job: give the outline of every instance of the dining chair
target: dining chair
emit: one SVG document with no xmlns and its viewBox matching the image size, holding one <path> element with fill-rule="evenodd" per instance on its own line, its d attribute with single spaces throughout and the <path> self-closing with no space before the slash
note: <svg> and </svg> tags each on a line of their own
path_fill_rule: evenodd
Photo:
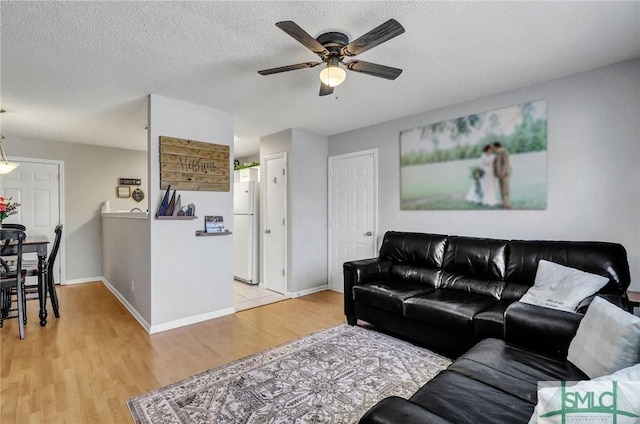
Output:
<svg viewBox="0 0 640 424">
<path fill-rule="evenodd" d="M 9 318 L 9 310 L 11 303 L 11 293 L 14 288 L 17 297 L 16 306 L 20 339 L 24 339 L 24 323 L 25 313 L 24 292 L 24 272 L 17 272 L 6 269 L 4 266 L 0 266 L 0 304 L 2 308 L 0 315 L 0 328 L 2 328 L 4 319 Z M 25 235 L 24 231 L 17 229 L 7 229 L 3 228 L 0 232 L 0 241 L 4 247 L 10 243 L 16 245 L 16 253 L 15 257 L 16 265 L 16 269 L 22 269 L 22 252 Z"/>
<path fill-rule="evenodd" d="M 55 239 L 46 262 L 45 265 L 45 296 L 48 291 L 50 297 L 53 311 L 56 318 L 60 318 L 58 299 L 55 287 L 55 272 L 54 267 L 61 241 L 63 225 L 60 224 L 55 227 Z M 28 277 L 34 276 L 38 276 L 38 266 L 37 261 L 24 261 L 22 267 Z M 26 286 L 24 301 L 25 305 L 27 300 L 35 300 L 39 299 L 37 286 Z"/>
<path fill-rule="evenodd" d="M 1 224 L 0 228 L 7 229 L 16 229 L 25 232 L 27 227 L 21 224 L 16 224 L 8 223 L 6 224 Z M 0 265 L 5 268 L 5 270 L 9 271 L 10 264 L 5 259 L 0 256 Z M 2 255 L 10 242 L 10 239 L 1 244 L 0 251 L 0 255 Z"/>
</svg>

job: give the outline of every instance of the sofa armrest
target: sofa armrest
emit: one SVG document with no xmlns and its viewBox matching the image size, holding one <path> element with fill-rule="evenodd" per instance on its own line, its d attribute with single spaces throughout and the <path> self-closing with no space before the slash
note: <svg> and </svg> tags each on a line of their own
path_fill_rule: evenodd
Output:
<svg viewBox="0 0 640 424">
<path fill-rule="evenodd" d="M 607 293 L 598 293 L 583 300 L 577 307 L 576 312 L 580 314 L 585 314 L 589 306 L 595 297 L 600 297 L 619 307 L 624 310 L 629 311 L 629 307 L 628 298 L 626 293 L 621 294 Z"/>
<path fill-rule="evenodd" d="M 375 405 L 360 419 L 359 424 L 452 424 L 451 422 L 441 417 L 414 403 L 402 398 L 393 396 L 383 399 Z"/>
<path fill-rule="evenodd" d="M 576 313 L 557 310 L 519 302 L 515 302 L 505 311 L 505 341 L 520 346 L 525 347 L 534 351 L 566 361 L 568 347 L 577 331 L 580 322 L 584 315 Z"/>
<path fill-rule="evenodd" d="M 344 287 L 344 296 L 345 314 L 350 325 L 355 325 L 356 321 L 355 314 L 355 308 L 353 294 L 353 287 L 357 285 L 363 285 L 372 282 L 387 279 L 391 265 L 390 261 L 377 258 L 368 259 L 346 262 L 343 265 Z"/>
</svg>

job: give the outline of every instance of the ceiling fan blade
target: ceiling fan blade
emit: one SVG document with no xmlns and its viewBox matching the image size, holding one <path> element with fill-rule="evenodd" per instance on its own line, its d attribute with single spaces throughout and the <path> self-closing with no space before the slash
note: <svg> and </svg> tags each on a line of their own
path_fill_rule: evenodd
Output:
<svg viewBox="0 0 640 424">
<path fill-rule="evenodd" d="M 359 60 L 352 60 L 344 64 L 349 70 L 391 80 L 395 79 L 402 73 L 402 69 L 387 66 L 363 61 Z"/>
<path fill-rule="evenodd" d="M 346 56 L 354 56 L 362 53 L 401 34 L 405 32 L 405 29 L 395 19 L 391 19 L 375 28 L 342 48 L 341 53 Z"/>
<path fill-rule="evenodd" d="M 279 28 L 288 34 L 310 50 L 321 56 L 328 55 L 329 51 L 321 44 L 293 21 L 283 21 L 274 24 Z"/>
<path fill-rule="evenodd" d="M 258 71 L 259 74 L 264 75 L 269 75 L 289 71 L 302 69 L 314 67 L 321 64 L 321 62 L 306 62 L 303 63 L 274 68 Z"/>
<path fill-rule="evenodd" d="M 319 94 L 319 96 L 323 96 L 333 94 L 334 88 L 335 87 L 331 87 L 321 82 L 321 86 Z"/>
</svg>

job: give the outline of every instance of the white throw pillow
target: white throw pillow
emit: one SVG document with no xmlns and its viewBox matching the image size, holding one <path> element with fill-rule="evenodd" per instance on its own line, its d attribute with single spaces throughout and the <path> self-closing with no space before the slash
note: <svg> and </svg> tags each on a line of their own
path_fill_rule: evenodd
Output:
<svg viewBox="0 0 640 424">
<path fill-rule="evenodd" d="M 593 381 L 640 381 L 640 363 L 634 365 L 617 371 L 612 374 L 606 375 L 593 379 Z"/>
<path fill-rule="evenodd" d="M 580 323 L 576 335 L 570 343 L 567 359 L 591 378 L 595 378 L 609 374 L 630 366 L 640 363 L 640 318 L 633 315 L 597 296 L 590 305 L 584 317 Z"/>
<path fill-rule="evenodd" d="M 594 294 L 608 283 L 608 278 L 598 275 L 589 273 L 544 260 L 539 260 L 538 267 L 534 283 L 520 300 L 521 302 L 564 311 L 575 312 L 581 301 Z"/>
<path fill-rule="evenodd" d="M 640 381 L 640 363 L 635 365 L 615 372 L 615 373 L 599 377 L 592 380 L 586 380 L 589 381 L 636 381 L 634 382 Z M 557 388 L 546 388 L 538 391 L 538 404 L 534 407 L 534 412 L 529 421 L 529 424 L 538 424 L 538 413 L 540 402 L 548 402 L 553 395 L 557 392 Z M 583 383 L 578 383 L 576 387 L 585 384 Z"/>
</svg>

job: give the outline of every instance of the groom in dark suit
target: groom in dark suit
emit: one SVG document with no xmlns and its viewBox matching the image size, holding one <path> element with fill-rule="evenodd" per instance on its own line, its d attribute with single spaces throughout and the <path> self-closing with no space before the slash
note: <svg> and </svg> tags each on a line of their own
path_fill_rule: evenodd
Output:
<svg viewBox="0 0 640 424">
<path fill-rule="evenodd" d="M 512 173 L 512 169 L 510 163 L 510 156 L 507 150 L 503 148 L 499 142 L 493 142 L 493 150 L 496 154 L 496 157 L 494 161 L 494 173 L 497 179 L 498 177 L 502 201 L 502 207 L 505 209 L 511 209 L 510 196 L 510 177 Z"/>
</svg>

